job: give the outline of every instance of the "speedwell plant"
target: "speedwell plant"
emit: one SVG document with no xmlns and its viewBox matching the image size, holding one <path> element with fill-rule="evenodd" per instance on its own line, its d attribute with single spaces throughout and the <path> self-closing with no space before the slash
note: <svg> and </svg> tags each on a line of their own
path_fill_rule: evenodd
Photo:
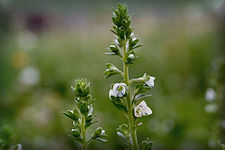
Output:
<svg viewBox="0 0 225 150">
<path fill-rule="evenodd" d="M 87 148 L 88 143 L 93 140 L 97 140 L 99 141 L 106 142 L 106 136 L 105 131 L 102 127 L 98 127 L 92 134 L 91 137 L 87 138 L 86 135 L 87 130 L 92 124 L 97 122 L 98 121 L 93 121 L 93 119 L 95 115 L 93 113 L 93 109 L 92 105 L 94 101 L 91 94 L 90 93 L 90 82 L 89 82 L 85 79 L 78 79 L 80 80 L 75 80 L 75 82 L 74 86 L 71 86 L 73 93 L 74 93 L 75 107 L 73 110 L 69 110 L 65 112 L 62 113 L 73 121 L 73 127 L 71 131 L 70 130 L 70 134 L 76 142 L 81 144 L 83 150 L 86 150 Z"/>
<path fill-rule="evenodd" d="M 120 125 L 117 129 L 117 133 L 125 142 L 130 149 L 135 150 L 150 150 L 152 146 L 153 142 L 148 139 L 141 142 L 139 147 L 136 130 L 140 126 L 143 124 L 140 122 L 138 122 L 138 118 L 151 115 L 152 111 L 147 105 L 144 99 L 150 96 L 145 93 L 154 87 L 154 83 L 155 77 L 145 74 L 141 77 L 132 79 L 129 79 L 129 66 L 135 62 L 136 57 L 136 49 L 142 45 L 138 45 L 139 39 L 134 36 L 133 28 L 130 26 L 131 22 L 131 17 L 127 11 L 127 6 L 119 4 L 117 8 L 113 10 L 113 15 L 112 20 L 114 24 L 112 31 L 115 36 L 114 42 L 106 49 L 108 50 L 107 55 L 118 56 L 122 60 L 123 64 L 123 70 L 118 69 L 114 64 L 108 63 L 106 65 L 106 70 L 104 73 L 105 77 L 107 78 L 113 75 L 119 74 L 123 79 L 117 83 L 113 84 L 109 92 L 109 98 L 112 103 L 125 115 L 128 120 L 128 124 L 124 124 Z"/>
</svg>

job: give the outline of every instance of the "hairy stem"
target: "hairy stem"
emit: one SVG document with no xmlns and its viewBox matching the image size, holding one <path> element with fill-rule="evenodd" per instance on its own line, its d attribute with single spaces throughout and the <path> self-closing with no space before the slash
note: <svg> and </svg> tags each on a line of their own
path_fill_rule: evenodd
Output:
<svg viewBox="0 0 225 150">
<path fill-rule="evenodd" d="M 124 78 L 125 82 L 128 87 L 127 103 L 128 115 L 128 119 L 130 131 L 131 137 L 132 150 L 137 150 L 139 149 L 138 146 L 137 134 L 136 133 L 135 124 L 133 114 L 133 106 L 132 102 L 131 97 L 130 91 L 131 93 L 129 82 L 129 68 L 127 64 L 126 63 L 126 56 L 127 58 L 126 53 L 127 53 L 126 46 L 126 41 L 127 43 L 126 39 L 123 44 L 123 62 Z"/>
<path fill-rule="evenodd" d="M 86 135 L 85 122 L 85 117 L 86 116 L 82 115 L 82 123 L 81 130 L 83 142 L 82 145 L 82 150 L 87 150 L 87 144 L 86 139 Z"/>
</svg>

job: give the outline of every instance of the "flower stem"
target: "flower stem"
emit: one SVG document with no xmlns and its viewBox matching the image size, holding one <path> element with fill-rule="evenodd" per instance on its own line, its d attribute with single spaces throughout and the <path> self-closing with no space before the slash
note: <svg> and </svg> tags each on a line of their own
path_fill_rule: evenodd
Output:
<svg viewBox="0 0 225 150">
<path fill-rule="evenodd" d="M 131 98 L 131 96 L 130 91 L 131 93 L 129 82 L 129 67 L 127 63 L 126 65 L 126 52 L 127 54 L 126 45 L 126 41 L 127 43 L 126 39 L 123 44 L 123 62 L 124 78 L 125 82 L 128 87 L 127 104 L 128 114 L 128 118 L 129 126 L 131 137 L 132 150 L 137 150 L 139 149 L 138 146 L 137 134 L 136 133 L 135 125 L 133 113 L 133 106 Z"/>
<path fill-rule="evenodd" d="M 87 144 L 86 139 L 86 135 L 85 122 L 85 117 L 86 116 L 82 115 L 82 121 L 81 130 L 83 142 L 82 145 L 82 150 L 87 150 Z"/>
</svg>

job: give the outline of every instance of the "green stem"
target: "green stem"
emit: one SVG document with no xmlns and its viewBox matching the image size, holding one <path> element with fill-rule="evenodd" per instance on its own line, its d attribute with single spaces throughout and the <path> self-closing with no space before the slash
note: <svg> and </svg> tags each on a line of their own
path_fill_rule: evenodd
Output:
<svg viewBox="0 0 225 150">
<path fill-rule="evenodd" d="M 128 118 L 129 126 L 131 137 L 132 150 L 137 150 L 139 149 L 138 146 L 137 134 L 136 133 L 135 125 L 133 113 L 133 106 L 130 93 L 131 92 L 129 82 L 129 69 L 127 64 L 126 63 L 126 51 L 127 53 L 126 46 L 126 41 L 127 43 L 126 39 L 124 42 L 123 49 L 123 55 L 124 53 L 123 61 L 124 77 L 125 82 L 128 87 L 127 105 L 128 113 Z"/>
<path fill-rule="evenodd" d="M 87 150 L 87 146 L 86 137 L 86 133 L 85 124 L 86 120 L 84 115 L 82 113 L 82 125 L 81 130 L 83 142 L 82 146 L 82 150 Z"/>
</svg>

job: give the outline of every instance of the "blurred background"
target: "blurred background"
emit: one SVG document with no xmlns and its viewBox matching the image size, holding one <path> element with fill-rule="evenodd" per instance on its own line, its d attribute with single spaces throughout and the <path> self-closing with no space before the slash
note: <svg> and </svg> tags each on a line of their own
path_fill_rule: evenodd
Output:
<svg viewBox="0 0 225 150">
<path fill-rule="evenodd" d="M 82 77 L 91 81 L 92 93 L 96 100 L 94 104 L 95 112 L 101 121 L 94 126 L 100 125 L 105 128 L 108 135 L 108 143 L 93 142 L 89 145 L 89 149 L 105 149 L 109 150 L 124 149 L 125 145 L 118 139 L 115 130 L 126 119 L 111 103 L 108 98 L 108 92 L 112 83 L 116 81 L 120 81 L 120 77 L 116 76 L 110 79 L 104 79 L 103 72 L 105 68 L 105 63 L 110 62 L 122 68 L 120 58 L 103 55 L 114 38 L 110 30 L 112 26 L 112 7 L 116 7 L 118 2 L 126 3 L 133 17 L 132 24 L 136 36 L 140 38 L 143 46 L 137 50 L 138 59 L 135 64 L 131 66 L 130 71 L 131 77 L 141 77 L 145 72 L 156 77 L 155 86 L 151 91 L 152 97 L 146 101 L 153 111 L 151 116 L 140 119 L 143 123 L 143 127 L 138 129 L 138 137 L 140 141 L 148 137 L 154 142 L 153 150 L 197 150 L 224 149 L 225 133 L 225 104 L 224 100 L 225 68 L 224 58 L 225 38 L 225 3 L 221 0 L 172 0 L 168 1 L 158 0 L 125 1 L 77 0 L 60 1 L 40 0 L 0 0 L 0 150 L 11 150 L 23 147 L 23 150 L 73 150 L 81 148 L 67 135 L 72 126 L 71 121 L 62 115 L 62 111 L 74 108 L 73 96 L 70 86 L 74 80 Z"/>
</svg>

